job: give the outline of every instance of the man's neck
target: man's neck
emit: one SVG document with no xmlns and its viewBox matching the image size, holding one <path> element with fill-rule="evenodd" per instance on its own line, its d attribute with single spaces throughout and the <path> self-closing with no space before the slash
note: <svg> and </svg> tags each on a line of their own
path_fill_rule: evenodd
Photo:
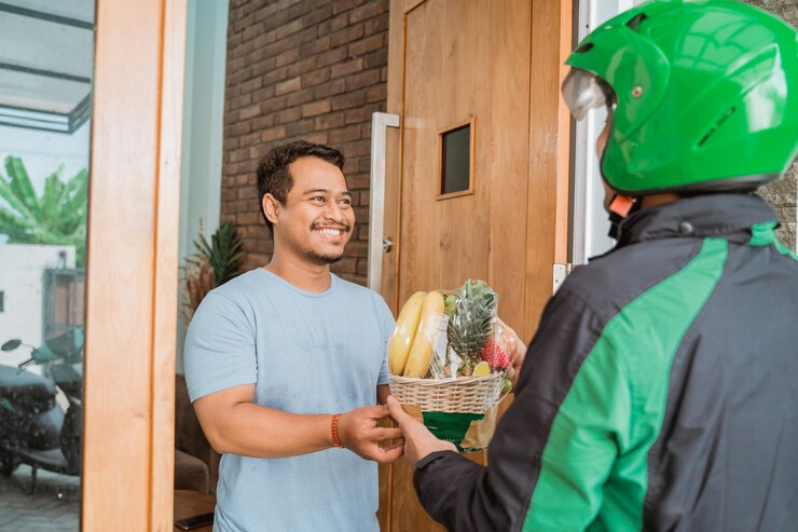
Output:
<svg viewBox="0 0 798 532">
<path fill-rule="evenodd" d="M 272 258 L 268 265 L 264 266 L 266 270 L 277 275 L 299 289 L 310 292 L 319 293 L 328 289 L 331 283 L 330 264 L 319 265 L 303 259 L 275 245 L 275 250 Z"/>
<path fill-rule="evenodd" d="M 672 203 L 682 198 L 679 195 L 671 193 L 661 193 L 659 194 L 655 194 L 644 196 L 641 200 L 641 207 L 645 208 L 665 204 Z"/>
</svg>

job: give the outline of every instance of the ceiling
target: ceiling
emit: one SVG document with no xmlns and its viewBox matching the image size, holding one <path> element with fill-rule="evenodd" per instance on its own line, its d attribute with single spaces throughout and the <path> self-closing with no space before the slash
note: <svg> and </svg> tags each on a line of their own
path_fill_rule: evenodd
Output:
<svg viewBox="0 0 798 532">
<path fill-rule="evenodd" d="M 89 118 L 93 71 L 95 0 L 0 0 L 0 75 L 0 125 L 67 133 L 72 133 Z"/>
</svg>

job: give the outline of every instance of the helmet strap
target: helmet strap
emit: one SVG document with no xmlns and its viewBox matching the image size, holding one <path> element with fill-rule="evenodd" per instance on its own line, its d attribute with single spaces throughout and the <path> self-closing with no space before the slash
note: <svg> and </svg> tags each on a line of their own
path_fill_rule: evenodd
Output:
<svg viewBox="0 0 798 532">
<path fill-rule="evenodd" d="M 608 208 L 611 225 L 608 235 L 612 238 L 617 240 L 619 235 L 619 230 L 621 222 L 631 213 L 637 202 L 637 198 L 616 193 L 613 196 Z"/>
</svg>

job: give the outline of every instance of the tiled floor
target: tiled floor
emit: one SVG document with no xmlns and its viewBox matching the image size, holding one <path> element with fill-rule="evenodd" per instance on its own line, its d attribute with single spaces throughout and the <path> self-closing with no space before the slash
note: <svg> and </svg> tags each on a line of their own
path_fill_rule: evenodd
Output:
<svg viewBox="0 0 798 532">
<path fill-rule="evenodd" d="M 0 477 L 0 532 L 34 532 L 77 531 L 79 527 L 80 495 L 80 478 L 67 476 L 39 470 L 36 493 L 29 495 L 22 490 L 30 487 L 31 471 L 29 466 L 20 466 L 11 477 Z"/>
</svg>

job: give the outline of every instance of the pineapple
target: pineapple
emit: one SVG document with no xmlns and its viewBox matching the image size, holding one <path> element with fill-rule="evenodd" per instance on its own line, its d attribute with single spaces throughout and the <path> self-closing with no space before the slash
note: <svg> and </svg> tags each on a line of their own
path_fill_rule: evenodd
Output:
<svg viewBox="0 0 798 532">
<path fill-rule="evenodd" d="M 482 360 L 480 356 L 489 337 L 492 333 L 496 315 L 497 297 L 496 293 L 481 280 L 473 281 L 469 279 L 454 295 L 454 311 L 449 322 L 447 333 L 450 346 L 466 361 L 466 372 L 470 374 L 472 368 Z"/>
</svg>

